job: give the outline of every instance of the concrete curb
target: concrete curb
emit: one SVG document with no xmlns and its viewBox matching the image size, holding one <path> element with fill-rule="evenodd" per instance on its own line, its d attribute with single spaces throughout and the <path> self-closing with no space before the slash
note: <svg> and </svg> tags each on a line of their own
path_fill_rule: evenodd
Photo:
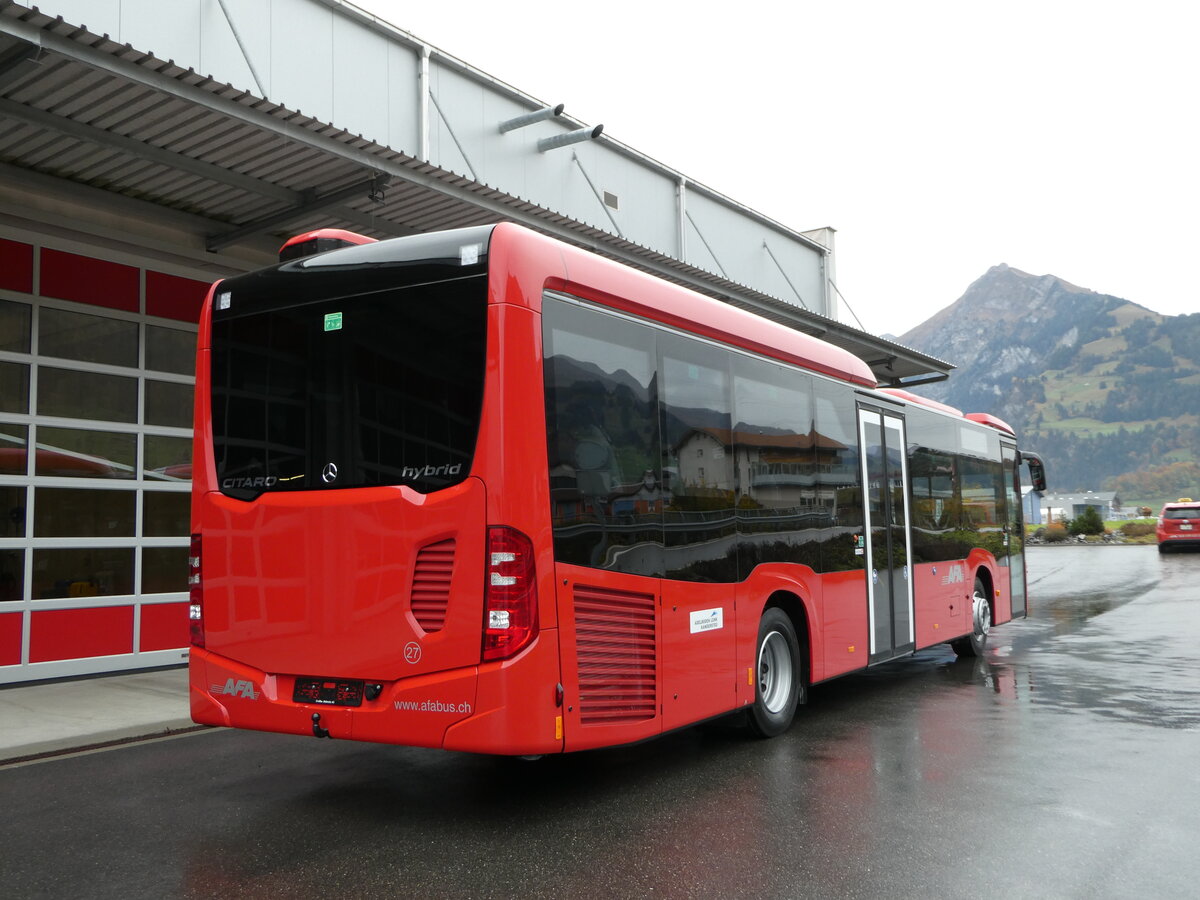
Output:
<svg viewBox="0 0 1200 900">
<path fill-rule="evenodd" d="M 0 689 L 0 765 L 198 729 L 190 718 L 186 667 L 176 668 L 10 686 Z"/>
<path fill-rule="evenodd" d="M 79 738 L 13 747 L 0 750 L 0 767 L 63 756 L 200 731 L 210 730 L 210 726 L 196 724 L 189 719 L 173 723 L 163 723 L 162 729 L 149 732 L 139 728 L 129 729 L 127 733 L 119 731 Z M 81 745 L 81 739 L 88 742 Z"/>
</svg>

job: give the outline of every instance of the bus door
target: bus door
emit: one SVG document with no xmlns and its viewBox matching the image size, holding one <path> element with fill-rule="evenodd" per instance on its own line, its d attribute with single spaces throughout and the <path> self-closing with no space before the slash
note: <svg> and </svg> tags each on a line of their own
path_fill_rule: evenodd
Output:
<svg viewBox="0 0 1200 900">
<path fill-rule="evenodd" d="M 1024 562 L 1024 534 L 1021 486 L 1020 481 L 1020 460 L 1015 445 L 1001 442 L 1007 512 L 1005 522 L 1005 537 L 1007 553 L 999 562 L 1001 566 L 1009 569 L 1011 592 L 1011 609 L 1013 617 L 1027 615 L 1026 578 Z"/>
<path fill-rule="evenodd" d="M 912 652 L 915 648 L 913 583 L 909 565 L 911 554 L 910 521 L 905 420 L 898 413 L 860 406 L 858 414 L 864 497 L 864 542 L 869 620 L 869 662 L 875 664 Z"/>
</svg>

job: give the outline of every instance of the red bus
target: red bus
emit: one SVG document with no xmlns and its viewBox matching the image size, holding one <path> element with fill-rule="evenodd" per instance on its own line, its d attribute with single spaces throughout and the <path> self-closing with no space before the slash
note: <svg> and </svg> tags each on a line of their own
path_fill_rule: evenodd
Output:
<svg viewBox="0 0 1200 900">
<path fill-rule="evenodd" d="M 196 386 L 190 664 L 192 716 L 198 723 L 500 754 L 535 755 L 635 742 L 707 719 L 739 712 L 760 736 L 784 732 L 811 685 L 948 641 L 960 654 L 982 654 L 990 627 L 1026 614 L 1018 448 L 1009 426 L 896 391 L 882 390 L 863 361 L 813 337 L 514 225 L 500 224 L 342 247 L 221 282 L 210 293 L 201 317 Z"/>
</svg>

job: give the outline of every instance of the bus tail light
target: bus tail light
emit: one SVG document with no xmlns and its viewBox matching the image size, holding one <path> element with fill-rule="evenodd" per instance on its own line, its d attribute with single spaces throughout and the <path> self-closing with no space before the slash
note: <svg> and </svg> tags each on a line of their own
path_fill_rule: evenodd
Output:
<svg viewBox="0 0 1200 900">
<path fill-rule="evenodd" d="M 188 584 L 189 588 L 189 613 L 190 643 L 196 647 L 205 647 L 205 638 L 203 616 L 203 587 L 201 579 L 201 536 L 197 534 L 192 534 L 190 543 Z"/>
<path fill-rule="evenodd" d="M 505 526 L 491 526 L 488 531 L 487 581 L 485 591 L 483 661 L 507 659 L 529 644 L 538 633 L 538 616 L 533 545 L 529 538 L 515 529 Z"/>
</svg>

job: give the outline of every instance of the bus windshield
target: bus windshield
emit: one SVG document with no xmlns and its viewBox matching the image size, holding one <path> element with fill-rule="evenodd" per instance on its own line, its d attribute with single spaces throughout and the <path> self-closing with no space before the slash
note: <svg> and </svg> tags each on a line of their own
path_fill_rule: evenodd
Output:
<svg viewBox="0 0 1200 900">
<path fill-rule="evenodd" d="M 465 267 L 456 260 L 449 266 L 387 267 L 387 287 L 382 286 L 380 267 L 290 265 L 221 284 L 214 307 L 212 331 L 212 422 L 217 482 L 223 494 L 248 501 L 266 492 L 301 491 L 402 484 L 425 494 L 462 481 L 470 469 L 480 419 L 485 362 L 486 264 L 477 260 Z"/>
</svg>

